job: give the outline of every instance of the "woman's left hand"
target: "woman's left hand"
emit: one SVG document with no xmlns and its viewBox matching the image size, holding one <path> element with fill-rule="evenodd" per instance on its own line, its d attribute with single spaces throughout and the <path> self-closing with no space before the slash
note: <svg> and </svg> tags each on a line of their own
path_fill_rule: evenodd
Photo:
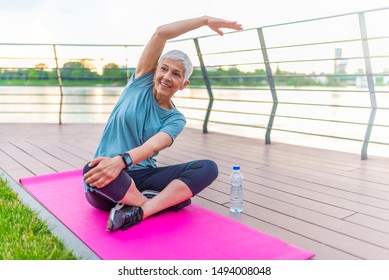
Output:
<svg viewBox="0 0 389 280">
<path fill-rule="evenodd" d="M 120 156 L 118 156 L 111 158 L 103 157 L 99 157 L 94 159 L 89 163 L 89 167 L 94 167 L 84 175 L 84 179 L 87 184 L 93 187 L 102 188 L 114 180 L 118 176 L 125 166 Z"/>
<path fill-rule="evenodd" d="M 237 21 L 231 21 L 218 18 L 210 17 L 206 17 L 208 27 L 220 35 L 224 35 L 224 33 L 221 29 L 221 28 L 225 28 L 237 30 L 241 30 L 243 29 L 241 24 L 237 23 Z"/>
</svg>

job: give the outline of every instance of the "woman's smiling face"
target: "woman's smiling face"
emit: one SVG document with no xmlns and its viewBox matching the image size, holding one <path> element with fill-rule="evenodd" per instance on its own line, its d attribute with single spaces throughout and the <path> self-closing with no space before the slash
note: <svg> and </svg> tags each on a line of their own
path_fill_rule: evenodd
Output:
<svg viewBox="0 0 389 280">
<path fill-rule="evenodd" d="M 189 81 L 185 81 L 184 74 L 185 76 L 185 69 L 181 62 L 176 60 L 168 59 L 164 59 L 157 67 L 154 77 L 154 83 L 155 81 L 154 90 L 154 95 L 157 100 L 168 100 L 179 90 L 183 90 L 189 83 Z"/>
</svg>

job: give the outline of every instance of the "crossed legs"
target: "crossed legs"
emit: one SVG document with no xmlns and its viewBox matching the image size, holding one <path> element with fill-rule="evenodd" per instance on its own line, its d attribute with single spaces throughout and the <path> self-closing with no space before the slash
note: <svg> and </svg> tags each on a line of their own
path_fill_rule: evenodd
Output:
<svg viewBox="0 0 389 280">
<path fill-rule="evenodd" d="M 213 161 L 207 160 L 198 160 L 187 163 L 171 166 L 131 171 L 122 171 L 118 177 L 112 182 L 103 188 L 95 188 L 88 186 L 85 182 L 86 192 L 86 198 L 91 205 L 99 209 L 107 211 L 111 211 L 110 218 L 114 218 L 116 210 L 120 219 L 120 223 L 134 224 L 159 212 L 189 199 L 201 191 L 215 180 L 218 174 L 218 170 L 217 166 Z M 160 192 L 150 200 L 141 193 L 145 190 L 154 190 Z M 90 168 L 86 165 L 84 168 L 84 173 L 88 172 Z M 117 203 L 120 207 L 116 207 Z"/>
<path fill-rule="evenodd" d="M 157 213 L 172 206 L 176 205 L 192 197 L 192 192 L 188 186 L 185 183 L 178 179 L 175 179 L 170 183 L 157 195 L 151 199 L 146 198 L 136 187 L 133 180 L 130 187 L 122 200 L 117 202 L 120 203 L 132 206 L 138 206 L 142 208 L 143 212 L 143 219 L 144 219 Z"/>
</svg>

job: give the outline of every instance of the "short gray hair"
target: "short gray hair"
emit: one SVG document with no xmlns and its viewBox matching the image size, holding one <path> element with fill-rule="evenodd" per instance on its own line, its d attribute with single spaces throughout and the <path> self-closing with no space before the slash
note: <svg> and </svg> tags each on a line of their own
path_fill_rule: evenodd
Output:
<svg viewBox="0 0 389 280">
<path fill-rule="evenodd" d="M 161 56 L 158 62 L 158 66 L 160 66 L 165 59 L 169 59 L 177 61 L 180 61 L 183 65 L 185 70 L 184 75 L 184 81 L 189 80 L 190 77 L 193 71 L 193 66 L 191 61 L 187 54 L 179 50 L 171 50 L 167 52 L 162 56 Z"/>
</svg>

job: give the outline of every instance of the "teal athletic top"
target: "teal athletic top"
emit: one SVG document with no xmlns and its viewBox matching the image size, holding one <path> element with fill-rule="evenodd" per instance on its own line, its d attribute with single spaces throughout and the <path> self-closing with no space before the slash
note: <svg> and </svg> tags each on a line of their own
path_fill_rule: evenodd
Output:
<svg viewBox="0 0 389 280">
<path fill-rule="evenodd" d="M 185 117 L 175 108 L 168 110 L 161 108 L 155 99 L 153 94 L 154 80 L 153 82 L 154 72 L 150 72 L 134 79 L 132 75 L 117 102 L 108 120 L 95 155 L 95 157 L 112 157 L 140 146 L 157 133 L 160 132 L 165 132 L 174 140 L 183 129 L 186 123 Z M 128 168 L 134 170 L 157 167 L 156 159 L 157 153 L 150 158 Z"/>
</svg>

